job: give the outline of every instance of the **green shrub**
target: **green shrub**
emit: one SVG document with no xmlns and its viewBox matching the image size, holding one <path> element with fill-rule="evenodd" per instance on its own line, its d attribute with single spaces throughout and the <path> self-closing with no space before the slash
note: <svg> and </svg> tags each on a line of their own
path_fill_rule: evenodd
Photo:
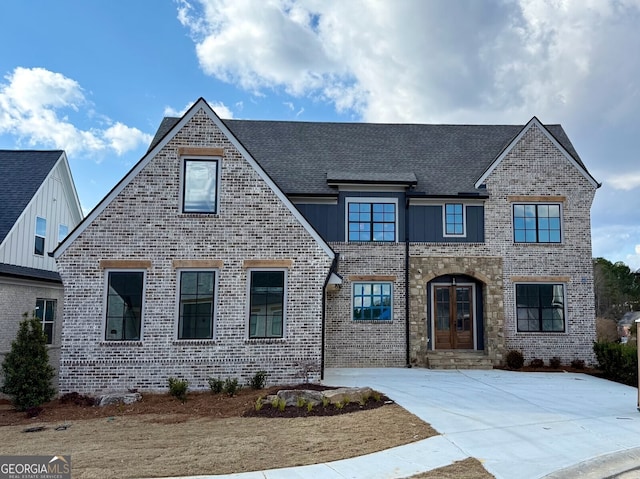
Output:
<svg viewBox="0 0 640 479">
<path fill-rule="evenodd" d="M 29 318 L 25 312 L 24 318 L 20 323 L 16 338 L 11 344 L 11 348 L 2 362 L 2 369 L 4 376 L 4 384 L 0 391 L 10 396 L 15 407 L 21 411 L 37 407 L 53 398 L 56 392 L 51 383 L 54 376 L 54 369 L 50 366 L 46 344 L 46 338 L 40 320 L 34 317 Z"/>
<path fill-rule="evenodd" d="M 311 413 L 313 409 L 313 404 L 312 402 L 308 402 L 306 406 L 307 408 L 307 413 Z"/>
<path fill-rule="evenodd" d="M 238 383 L 238 379 L 234 378 L 235 379 L 227 378 L 224 382 L 224 384 L 223 389 L 226 394 L 231 397 L 235 395 L 240 388 L 239 387 Z"/>
<path fill-rule="evenodd" d="M 557 357 L 553 357 L 549 360 L 549 364 L 551 368 L 556 369 L 560 368 L 561 364 L 561 360 L 560 358 L 556 356 Z"/>
<path fill-rule="evenodd" d="M 581 370 L 585 368 L 585 362 L 581 359 L 573 359 L 571 363 L 571 367 L 575 369 Z"/>
<path fill-rule="evenodd" d="M 255 405 L 255 409 L 256 411 L 260 411 L 264 405 L 263 398 L 264 397 L 260 396 L 256 399 Z"/>
<path fill-rule="evenodd" d="M 322 404 L 324 408 L 328 407 L 328 406 L 330 402 L 328 398 L 324 396 L 322 398 Z"/>
<path fill-rule="evenodd" d="M 184 403 L 187 399 L 188 381 L 170 377 L 168 378 L 169 394 L 173 396 Z"/>
<path fill-rule="evenodd" d="M 300 396 L 298 396 L 296 400 L 296 404 L 298 408 L 300 408 L 304 407 L 306 402 L 304 398 Z"/>
<path fill-rule="evenodd" d="M 531 367 L 536 368 L 540 368 L 544 367 L 544 360 L 540 358 L 535 358 L 531 360 L 530 365 Z"/>
<path fill-rule="evenodd" d="M 595 342 L 593 347 L 598 363 L 598 367 L 602 372 L 606 378 L 632 386 L 638 386 L 638 369 L 637 348 L 631 345 L 611 342 Z"/>
<path fill-rule="evenodd" d="M 257 371 L 251 379 L 249 383 L 250 387 L 255 390 L 259 390 L 264 388 L 266 384 L 266 379 L 269 374 L 265 371 L 261 370 L 262 371 Z"/>
<path fill-rule="evenodd" d="M 524 358 L 523 354 L 519 351 L 515 350 L 511 350 L 507 353 L 506 358 L 506 364 L 509 369 L 517 370 L 522 368 L 524 364 Z"/>
<path fill-rule="evenodd" d="M 222 379 L 218 378 L 208 378 L 208 381 L 210 389 L 213 394 L 218 394 L 222 392 L 224 388 L 224 382 Z"/>
</svg>

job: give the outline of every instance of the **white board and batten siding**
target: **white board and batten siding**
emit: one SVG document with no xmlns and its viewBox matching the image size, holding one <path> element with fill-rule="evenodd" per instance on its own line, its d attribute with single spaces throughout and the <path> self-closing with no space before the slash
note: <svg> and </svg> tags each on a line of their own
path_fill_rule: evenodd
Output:
<svg viewBox="0 0 640 479">
<path fill-rule="evenodd" d="M 19 266 L 51 271 L 56 271 L 56 264 L 54 258 L 49 255 L 59 243 L 59 225 L 66 225 L 70 233 L 82 219 L 82 213 L 66 158 L 64 154 L 52 169 L 3 241 L 0 245 L 0 262 Z M 36 217 L 44 218 L 46 222 L 46 230 L 44 255 L 36 255 L 34 251 L 35 247 Z"/>
</svg>

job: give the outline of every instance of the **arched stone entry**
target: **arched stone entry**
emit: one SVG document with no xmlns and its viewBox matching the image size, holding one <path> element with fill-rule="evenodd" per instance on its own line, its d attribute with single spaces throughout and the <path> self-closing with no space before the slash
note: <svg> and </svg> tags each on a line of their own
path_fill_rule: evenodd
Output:
<svg viewBox="0 0 640 479">
<path fill-rule="evenodd" d="M 468 285 L 468 292 L 475 296 L 475 304 L 468 313 L 476 315 L 471 325 L 469 337 L 457 343 L 455 339 L 448 344 L 444 340 L 445 333 L 440 335 L 440 346 L 455 349 L 476 350 L 496 364 L 500 362 L 505 349 L 504 332 L 504 303 L 502 258 L 493 257 L 444 257 L 410 256 L 410 324 L 409 333 L 410 359 L 413 364 L 427 366 L 427 353 L 438 349 L 437 326 L 437 291 L 442 292 L 440 299 L 443 306 L 447 299 L 445 289 L 449 291 L 449 308 L 452 307 L 451 295 L 455 280 L 456 285 Z M 464 309 L 465 298 L 460 301 L 455 297 L 457 304 L 453 306 L 457 308 L 458 304 Z M 442 306 L 441 311 L 443 315 L 448 311 Z M 457 313 L 455 318 L 451 318 L 451 322 L 457 321 Z M 467 293 L 461 291 L 462 297 Z"/>
</svg>

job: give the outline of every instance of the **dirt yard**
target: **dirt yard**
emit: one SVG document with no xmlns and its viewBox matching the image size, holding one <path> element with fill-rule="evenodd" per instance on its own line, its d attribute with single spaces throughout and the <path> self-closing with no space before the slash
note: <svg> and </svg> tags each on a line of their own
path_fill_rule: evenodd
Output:
<svg viewBox="0 0 640 479">
<path fill-rule="evenodd" d="M 57 400 L 45 405 L 37 418 L 27 418 L 24 412 L 17 412 L 6 401 L 0 405 L 0 436 L 10 440 L 2 440 L 0 454 L 71 454 L 74 478 L 130 478 L 233 473 L 327 462 L 365 454 L 423 439 L 438 434 L 429 425 L 391 402 L 369 400 L 365 406 L 354 404 L 330 415 L 307 416 L 306 409 L 293 407 L 297 412 L 288 411 L 284 417 L 274 417 L 274 412 L 265 407 L 261 417 L 254 417 L 256 399 L 280 388 L 273 388 L 269 391 L 241 390 L 236 397 L 191 392 L 185 404 L 168 395 L 143 395 L 143 401 L 129 405 L 116 405 L 99 408 L 82 404 L 81 398 L 64 404 Z M 27 428 L 45 428 L 36 432 L 24 432 Z"/>
</svg>

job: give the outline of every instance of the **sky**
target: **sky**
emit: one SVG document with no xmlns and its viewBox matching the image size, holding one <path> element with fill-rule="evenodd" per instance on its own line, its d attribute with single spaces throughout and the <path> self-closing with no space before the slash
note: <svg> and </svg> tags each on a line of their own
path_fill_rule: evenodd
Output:
<svg viewBox="0 0 640 479">
<path fill-rule="evenodd" d="M 466 124 L 525 124 L 535 115 L 545 124 L 561 123 L 589 171 L 601 184 L 592 208 L 593 256 L 623 262 L 634 270 L 640 269 L 640 36 L 640 0 L 108 0 L 3 0 L 0 4 L 0 149 L 65 149 L 83 209 L 87 214 L 144 154 L 163 116 L 178 116 L 202 96 L 222 118 L 305 121 Z"/>
</svg>

